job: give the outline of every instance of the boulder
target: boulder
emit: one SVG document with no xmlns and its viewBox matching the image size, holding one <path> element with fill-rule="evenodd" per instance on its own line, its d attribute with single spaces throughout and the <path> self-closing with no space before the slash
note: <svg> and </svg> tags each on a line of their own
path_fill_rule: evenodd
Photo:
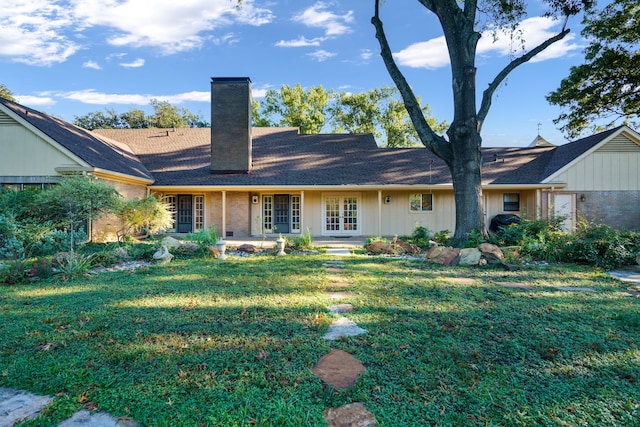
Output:
<svg viewBox="0 0 640 427">
<path fill-rule="evenodd" d="M 366 248 L 368 252 L 369 252 L 373 254 L 389 254 L 393 253 L 393 251 L 390 244 L 386 242 L 382 241 L 374 241 Z"/>
<path fill-rule="evenodd" d="M 415 245 L 396 239 L 391 243 L 391 247 L 394 253 L 403 254 L 413 254 L 411 255 L 419 254 L 421 251 L 419 247 Z"/>
<path fill-rule="evenodd" d="M 459 265 L 478 265 L 482 257 L 482 253 L 479 249 L 475 248 L 466 248 L 460 250 L 460 258 Z"/>
<path fill-rule="evenodd" d="M 169 249 L 175 248 L 180 246 L 181 245 L 181 241 L 170 236 L 166 236 L 162 241 L 162 245 L 167 247 Z"/>
<path fill-rule="evenodd" d="M 173 259 L 173 255 L 169 252 L 168 247 L 163 244 L 159 250 L 155 252 L 153 256 L 154 260 L 158 261 L 158 263 L 163 264 L 168 263 Z"/>
<path fill-rule="evenodd" d="M 481 252 L 483 257 L 490 263 L 499 263 L 504 262 L 505 259 L 502 250 L 498 246 L 488 243 L 480 243 L 477 248 Z"/>
<path fill-rule="evenodd" d="M 255 253 L 256 251 L 256 246 L 253 246 L 255 245 L 245 243 L 245 244 L 240 245 L 237 249 L 237 251 L 242 252 L 251 253 Z"/>
<path fill-rule="evenodd" d="M 460 249 L 451 247 L 435 247 L 431 248 L 427 255 L 428 261 L 436 263 L 447 266 L 455 266 L 459 264 L 460 258 Z M 438 249 L 434 250 L 434 248 L 442 248 Z"/>
</svg>

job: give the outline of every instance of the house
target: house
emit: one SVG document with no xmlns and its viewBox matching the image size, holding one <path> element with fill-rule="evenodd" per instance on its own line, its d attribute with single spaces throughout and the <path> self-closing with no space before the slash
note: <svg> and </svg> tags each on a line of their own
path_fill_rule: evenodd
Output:
<svg viewBox="0 0 640 427">
<path fill-rule="evenodd" d="M 314 236 L 380 236 L 409 235 L 418 224 L 434 231 L 455 229 L 455 206 L 450 174 L 444 162 L 424 148 L 388 149 L 377 147 L 372 135 L 335 134 L 301 135 L 296 128 L 251 128 L 251 83 L 249 78 L 212 78 L 212 127 L 208 129 L 103 129 L 90 132 L 53 117 L 0 98 L 0 184 L 16 187 L 54 183 L 61 175 L 73 173 L 89 174 L 110 183 L 126 197 L 140 197 L 153 193 L 163 197 L 175 209 L 174 233 L 186 233 L 214 226 L 225 236 L 238 238 L 268 234 L 294 235 L 308 231 Z M 527 148 L 483 148 L 482 182 L 487 225 L 496 214 L 513 213 L 530 218 L 564 215 L 569 230 L 579 218 L 630 228 L 640 228 L 640 134 L 623 126 L 556 147 L 539 137 Z M 108 221 L 93 229 L 94 238 L 112 238 L 116 226 Z"/>
</svg>

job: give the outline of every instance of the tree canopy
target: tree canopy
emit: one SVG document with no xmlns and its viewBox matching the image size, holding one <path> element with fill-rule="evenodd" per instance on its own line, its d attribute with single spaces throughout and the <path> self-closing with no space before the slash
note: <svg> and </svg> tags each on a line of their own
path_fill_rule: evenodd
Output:
<svg viewBox="0 0 640 427">
<path fill-rule="evenodd" d="M 14 102 L 16 101 L 11 90 L 7 88 L 7 86 L 3 84 L 0 84 L 0 98 L 3 98 Z"/>
<path fill-rule="evenodd" d="M 372 133 L 381 144 L 390 147 L 410 147 L 419 144 L 418 137 L 401 102 L 397 97 L 398 93 L 397 89 L 389 87 L 377 88 L 361 93 L 338 92 L 332 89 L 327 91 L 321 86 L 304 89 L 299 83 L 292 87 L 285 85 L 279 90 L 268 91 L 263 102 L 254 100 L 252 105 L 253 125 L 266 127 L 281 126 L 299 127 L 302 133 L 319 133 L 323 131 L 335 133 Z M 432 115 L 429 106 L 422 107 L 425 118 L 440 134 L 446 129 L 446 123 L 437 121 Z"/>
<path fill-rule="evenodd" d="M 452 177 L 456 208 L 456 225 L 453 244 L 461 245 L 475 233 L 486 234 L 481 177 L 482 158 L 481 149 L 482 139 L 480 135 L 483 124 L 489 112 L 494 93 L 511 72 L 569 34 L 569 30 L 566 26 L 568 18 L 591 6 L 591 0 L 546 0 L 547 10 L 545 16 L 563 18 L 562 28 L 554 35 L 534 48 L 515 57 L 498 73 L 483 92 L 479 107 L 477 106 L 476 63 L 476 50 L 484 28 L 508 28 L 517 39 L 519 21 L 527 15 L 527 0 L 417 0 L 428 12 L 436 16 L 447 44 L 450 64 L 453 102 L 453 119 L 444 135 L 439 135 L 425 119 L 420 102 L 396 62 L 383 25 L 380 0 L 374 0 L 372 22 L 380 48 L 380 54 L 389 74 L 400 93 L 413 125 L 422 144 L 446 162 Z M 385 2 L 384 7 L 401 7 L 389 2 Z"/>
<path fill-rule="evenodd" d="M 173 105 L 166 101 L 160 101 L 152 98 L 150 105 L 153 109 L 153 113 L 148 115 L 141 109 L 132 108 L 123 113 L 119 113 L 112 109 L 106 109 L 104 113 L 100 111 L 91 112 L 81 116 L 74 116 L 74 124 L 89 130 L 102 128 L 113 129 L 168 128 L 208 127 L 209 123 L 204 120 L 201 116 L 196 114 L 185 108 L 181 108 Z"/>
<path fill-rule="evenodd" d="M 601 127 L 610 128 L 622 122 L 638 125 L 636 121 L 640 115 L 640 46 L 640 5 L 637 0 L 615 0 L 602 10 L 594 10 L 586 15 L 582 35 L 590 41 L 585 51 L 585 63 L 571 68 L 569 76 L 562 80 L 558 89 L 547 96 L 547 100 L 551 103 L 563 107 L 565 111 L 555 120 L 556 124 L 563 124 L 561 129 L 571 138 L 579 137 L 586 129 L 597 131 Z"/>
</svg>

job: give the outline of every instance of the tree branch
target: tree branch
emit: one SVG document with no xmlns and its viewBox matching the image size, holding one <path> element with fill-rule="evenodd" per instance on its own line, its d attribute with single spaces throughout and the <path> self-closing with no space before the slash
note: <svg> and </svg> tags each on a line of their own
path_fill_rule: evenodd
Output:
<svg viewBox="0 0 640 427">
<path fill-rule="evenodd" d="M 508 75 L 516 68 L 531 59 L 554 43 L 564 38 L 571 31 L 568 29 L 563 29 L 563 31 L 555 36 L 548 39 L 524 55 L 511 61 L 495 78 L 489 85 L 487 89 L 483 93 L 482 103 L 477 116 L 478 118 L 478 132 L 480 132 L 485 119 L 489 111 L 493 94 Z"/>
<path fill-rule="evenodd" d="M 410 86 L 394 61 L 393 56 L 384 31 L 382 22 L 379 18 L 379 0 L 375 0 L 375 13 L 371 20 L 376 30 L 376 38 L 378 39 L 381 49 L 380 54 L 391 77 L 398 89 L 403 99 L 405 107 L 423 145 L 447 162 L 452 158 L 452 151 L 448 142 L 442 137 L 438 135 L 433 131 L 424 118 L 422 110 Z M 421 0 L 421 2 L 430 2 L 427 0 Z"/>
</svg>

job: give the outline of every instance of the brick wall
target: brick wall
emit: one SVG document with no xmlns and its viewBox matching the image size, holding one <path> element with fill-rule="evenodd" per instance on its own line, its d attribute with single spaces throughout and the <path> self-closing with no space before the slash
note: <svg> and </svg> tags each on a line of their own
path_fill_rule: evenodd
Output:
<svg viewBox="0 0 640 427">
<path fill-rule="evenodd" d="M 584 218 L 590 222 L 601 223 L 609 225 L 616 228 L 640 229 L 640 191 L 592 191 L 588 192 L 580 192 L 576 194 L 578 218 Z M 581 202 L 581 195 L 584 195 L 585 202 Z"/>
</svg>

